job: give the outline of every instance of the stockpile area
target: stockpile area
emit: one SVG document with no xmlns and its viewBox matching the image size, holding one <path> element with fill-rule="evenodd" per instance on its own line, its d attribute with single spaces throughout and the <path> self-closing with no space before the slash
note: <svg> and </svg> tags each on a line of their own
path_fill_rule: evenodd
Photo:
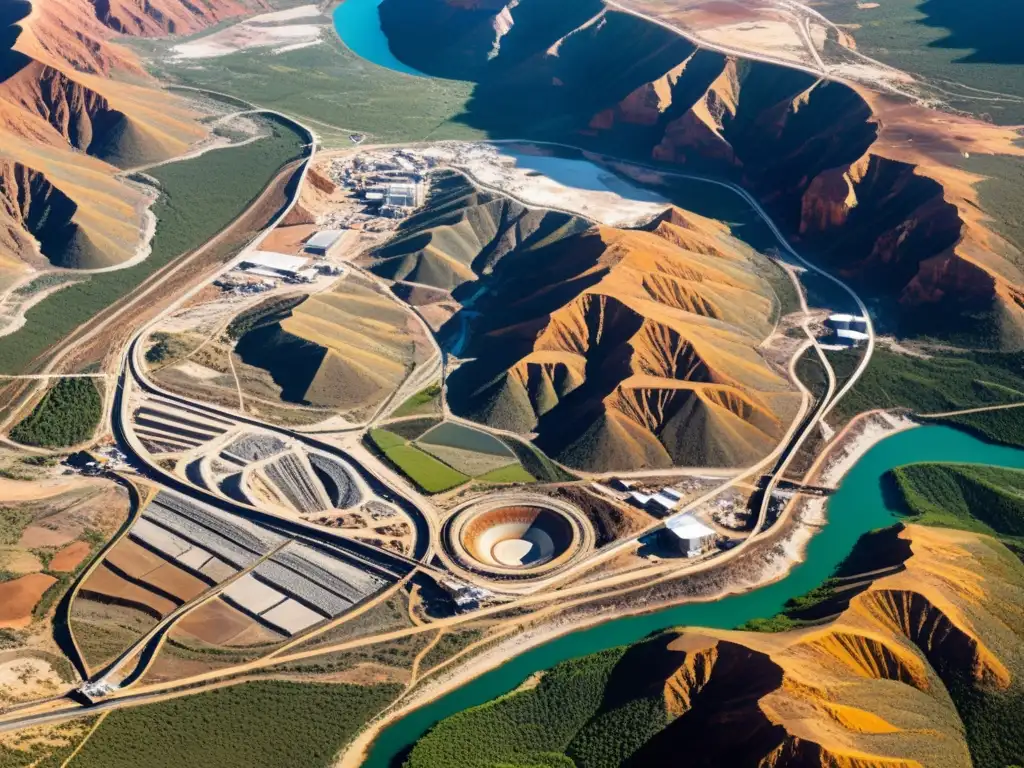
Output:
<svg viewBox="0 0 1024 768">
<path fill-rule="evenodd" d="M 221 455 L 227 454 L 226 458 L 244 463 L 259 461 L 270 458 L 286 450 L 286 443 L 272 434 L 250 433 L 243 433 L 225 448 Z"/>
<path fill-rule="evenodd" d="M 225 433 L 229 425 L 221 420 L 204 416 L 194 411 L 185 412 L 176 406 L 150 401 L 152 405 L 143 405 L 133 412 L 134 430 L 147 449 L 156 452 L 169 452 L 188 451 Z"/>
<path fill-rule="evenodd" d="M 311 477 L 300 457 L 290 452 L 270 463 L 264 469 L 267 477 L 284 495 L 294 508 L 302 514 L 306 514 L 323 511 L 328 508 L 315 480 Z"/>
<path fill-rule="evenodd" d="M 353 473 L 349 468 L 340 462 L 320 454 L 310 453 L 308 457 L 311 465 L 323 485 L 332 504 L 338 509 L 348 509 L 359 504 L 362 498 Z"/>
<path fill-rule="evenodd" d="M 373 594 L 385 585 L 386 581 L 340 559 L 328 556 L 301 544 L 292 543 L 225 589 L 224 596 L 227 601 L 272 627 L 287 634 L 294 634 L 327 618 L 333 618 Z"/>
</svg>

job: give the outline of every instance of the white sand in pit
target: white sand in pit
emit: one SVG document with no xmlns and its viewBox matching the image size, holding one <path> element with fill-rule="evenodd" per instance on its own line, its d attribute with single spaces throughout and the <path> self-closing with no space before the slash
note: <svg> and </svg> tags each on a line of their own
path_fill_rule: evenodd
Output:
<svg viewBox="0 0 1024 768">
<path fill-rule="evenodd" d="M 253 48 L 293 49 L 297 46 L 304 46 L 320 43 L 323 26 L 315 24 L 298 24 L 282 26 L 267 26 L 255 25 L 250 22 L 241 23 L 199 39 L 175 45 L 171 50 L 175 59 L 199 59 L 216 58 Z"/>
</svg>

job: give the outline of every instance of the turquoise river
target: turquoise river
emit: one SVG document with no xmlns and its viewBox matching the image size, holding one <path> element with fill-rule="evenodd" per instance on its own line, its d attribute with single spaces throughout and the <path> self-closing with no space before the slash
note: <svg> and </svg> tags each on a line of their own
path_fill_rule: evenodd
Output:
<svg viewBox="0 0 1024 768">
<path fill-rule="evenodd" d="M 565 660 L 636 641 L 657 630 L 680 625 L 731 628 L 754 618 L 775 615 L 789 598 L 804 594 L 829 577 L 862 533 L 894 523 L 897 512 L 887 506 L 883 496 L 881 479 L 890 468 L 907 463 L 936 461 L 981 463 L 1024 469 L 1024 451 L 985 443 L 957 430 L 939 426 L 923 426 L 895 434 L 874 445 L 844 477 L 838 490 L 828 501 L 826 526 L 810 540 L 805 561 L 795 567 L 785 578 L 763 588 L 711 602 L 687 604 L 647 614 L 616 619 L 557 638 L 509 660 L 497 668 L 401 718 L 382 731 L 363 766 L 367 768 L 391 768 L 405 753 L 408 748 L 439 720 L 513 690 L 534 672 L 545 669 Z"/>
</svg>

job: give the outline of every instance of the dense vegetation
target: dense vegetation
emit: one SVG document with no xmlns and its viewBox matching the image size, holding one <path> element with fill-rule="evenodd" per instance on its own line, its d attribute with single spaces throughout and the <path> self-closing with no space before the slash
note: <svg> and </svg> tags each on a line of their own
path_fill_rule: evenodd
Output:
<svg viewBox="0 0 1024 768">
<path fill-rule="evenodd" d="M 306 684 L 276 681 L 256 681 L 111 713 L 70 764 L 74 768 L 180 768 L 312 768 L 330 765 L 339 749 L 347 743 L 362 725 L 391 701 L 402 689 L 395 685 L 360 686 L 341 684 Z"/>
<path fill-rule="evenodd" d="M 991 442 L 1024 448 L 1024 407 L 1020 407 L 956 415 L 942 418 L 941 422 L 964 430 L 984 440 Z"/>
<path fill-rule="evenodd" d="M 1024 400 L 1024 353 L 977 352 L 959 355 L 944 355 L 925 359 L 896 353 L 877 346 L 870 364 L 855 386 L 836 408 L 836 415 L 847 419 L 860 412 L 876 408 L 905 408 L 921 414 L 938 413 Z M 858 364 L 859 352 L 844 352 L 829 357 L 840 384 Z"/>
<path fill-rule="evenodd" d="M 102 415 L 102 398 L 95 384 L 88 378 L 65 378 L 59 380 L 44 396 L 28 416 L 10 431 L 10 438 L 21 444 L 54 448 L 70 446 L 85 442 L 93 435 Z"/>
<path fill-rule="evenodd" d="M 895 467 L 889 474 L 888 479 L 899 493 L 898 501 L 917 523 L 964 529 L 996 536 L 1019 551 L 1024 551 L 1024 471 L 991 466 L 962 464 L 920 463 Z"/>
<path fill-rule="evenodd" d="M 0 372 L 20 373 L 43 351 L 124 296 L 155 272 L 176 257 L 192 251 L 222 230 L 257 198 L 281 167 L 301 154 L 305 138 L 287 123 L 267 120 L 273 131 L 273 136 L 242 146 L 222 149 L 152 169 L 149 173 L 158 183 L 161 194 L 152 209 L 158 221 L 150 256 L 140 263 L 124 269 L 91 275 L 85 280 L 64 289 L 26 311 L 26 324 L 14 333 L 0 338 Z"/>
<path fill-rule="evenodd" d="M 226 333 L 229 338 L 237 340 L 258 326 L 280 321 L 290 316 L 292 310 L 308 298 L 306 294 L 285 296 L 276 296 L 265 300 L 239 314 L 227 326 Z"/>
<path fill-rule="evenodd" d="M 661 689 L 630 685 L 637 676 L 628 672 L 635 664 L 644 665 L 645 645 L 641 644 L 628 648 L 618 648 L 561 663 L 545 673 L 536 687 L 514 693 L 445 719 L 415 745 L 406 764 L 409 768 L 492 768 L 499 765 L 591 768 L 619 765 L 668 722 Z"/>
</svg>

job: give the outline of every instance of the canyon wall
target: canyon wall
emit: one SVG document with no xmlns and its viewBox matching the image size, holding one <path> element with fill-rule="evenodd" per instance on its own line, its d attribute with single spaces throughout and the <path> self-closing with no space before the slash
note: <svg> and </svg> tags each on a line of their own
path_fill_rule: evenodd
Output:
<svg viewBox="0 0 1024 768">
<path fill-rule="evenodd" d="M 945 161 L 959 152 L 1014 151 L 1011 132 L 964 119 L 906 108 L 838 82 L 821 81 L 804 72 L 700 49 L 673 31 L 588 0 L 567 0 L 555 9 L 539 0 L 516 0 L 504 3 L 443 0 L 385 0 L 380 15 L 395 54 L 426 72 L 473 78 L 478 84 L 462 120 L 495 135 L 560 140 L 622 156 L 724 175 L 750 188 L 800 247 L 893 309 L 887 315 L 900 331 L 960 334 L 976 345 L 1011 347 L 1024 343 L 1024 311 L 1017 286 L 1024 281 L 1014 249 L 985 228 L 971 179 Z M 409 13 L 416 15 L 417 25 L 398 23 Z"/>
</svg>

